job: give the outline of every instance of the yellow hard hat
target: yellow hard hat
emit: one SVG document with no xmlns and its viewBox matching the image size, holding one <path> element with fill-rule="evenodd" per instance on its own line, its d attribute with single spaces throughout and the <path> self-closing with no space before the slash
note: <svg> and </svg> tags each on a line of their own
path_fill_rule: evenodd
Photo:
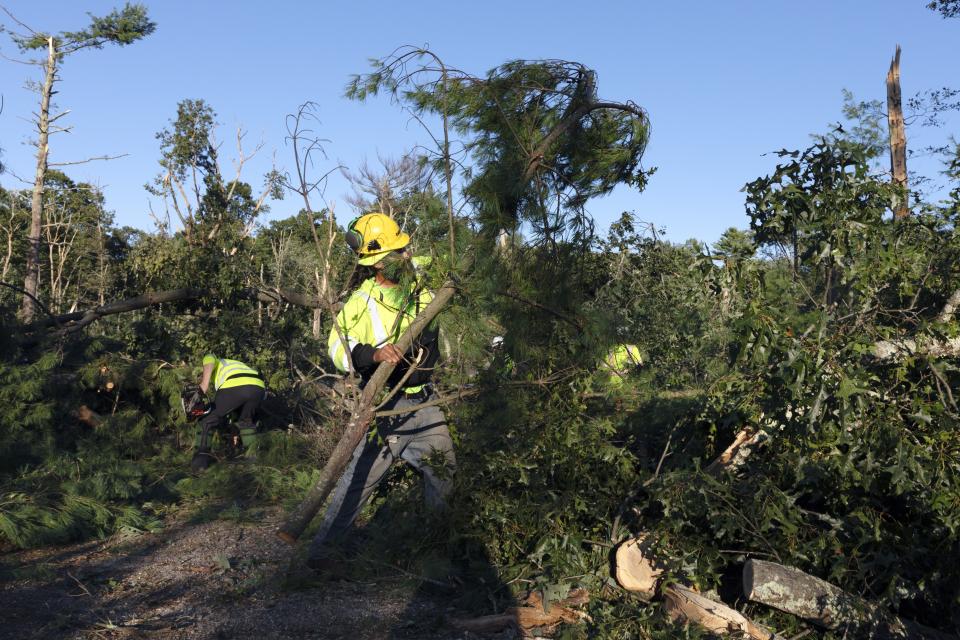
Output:
<svg viewBox="0 0 960 640">
<path fill-rule="evenodd" d="M 359 257 L 359 265 L 372 266 L 392 252 L 405 247 L 409 243 L 410 239 L 406 233 L 402 232 L 396 222 L 388 216 L 378 212 L 374 212 L 356 218 L 349 224 L 345 236 L 346 242 Z"/>
</svg>

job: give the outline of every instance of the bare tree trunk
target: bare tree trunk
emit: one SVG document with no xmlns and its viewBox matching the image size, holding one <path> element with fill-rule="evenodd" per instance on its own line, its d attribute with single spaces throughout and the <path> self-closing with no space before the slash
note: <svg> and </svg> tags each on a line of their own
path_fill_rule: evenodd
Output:
<svg viewBox="0 0 960 640">
<path fill-rule="evenodd" d="M 25 293 L 21 310 L 21 317 L 24 322 L 32 321 L 35 310 L 34 299 L 38 291 L 40 239 L 42 218 L 42 199 L 47 168 L 49 150 L 48 146 L 50 102 L 56 75 L 57 55 L 53 37 L 48 37 L 48 57 L 45 69 L 45 76 L 41 91 L 41 100 L 38 121 L 37 164 L 32 197 L 30 233 L 28 237 L 28 245 L 24 286 Z"/>
<path fill-rule="evenodd" d="M 16 223 L 16 197 L 14 191 L 10 191 L 9 226 L 5 227 L 5 231 L 7 236 L 6 253 L 2 269 L 0 272 L 0 280 L 5 280 L 10 266 L 13 254 L 13 239 L 18 226 Z"/>
<path fill-rule="evenodd" d="M 98 304 L 102 307 L 105 303 L 105 293 L 107 285 L 108 275 L 108 267 L 105 237 L 102 217 L 98 216 L 97 226 L 98 240 Z"/>
<path fill-rule="evenodd" d="M 311 328 L 313 339 L 319 339 L 321 334 L 321 330 L 322 310 L 318 308 L 313 310 L 313 315 Z"/>
<path fill-rule="evenodd" d="M 448 77 L 446 66 L 436 58 L 441 63 L 444 98 L 443 96 L 443 132 L 444 136 L 443 147 L 443 155 L 447 197 L 449 243 L 450 247 L 449 261 L 455 262 L 455 237 L 454 214 L 452 187 L 452 170 L 450 152 L 449 129 L 448 84 Z"/>
<path fill-rule="evenodd" d="M 257 306 L 257 323 L 258 327 L 262 327 L 263 323 L 263 302 L 258 299 Z M 263 263 L 261 263 L 260 268 L 260 283 L 263 283 L 264 267 Z M 279 283 L 278 286 L 279 289 Z"/>
<path fill-rule="evenodd" d="M 906 143 L 901 98 L 900 75 L 900 61 L 901 49 L 898 45 L 886 79 L 889 133 L 891 160 L 891 169 L 893 184 L 902 190 L 902 195 L 895 196 L 892 208 L 896 218 L 909 217 L 907 183 L 906 152 Z"/>
</svg>

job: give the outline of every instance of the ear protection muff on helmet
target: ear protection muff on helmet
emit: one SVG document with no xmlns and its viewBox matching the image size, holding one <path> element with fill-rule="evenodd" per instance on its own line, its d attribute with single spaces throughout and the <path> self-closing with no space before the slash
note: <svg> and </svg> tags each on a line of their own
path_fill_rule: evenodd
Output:
<svg viewBox="0 0 960 640">
<path fill-rule="evenodd" d="M 363 245 L 363 235 L 354 228 L 356 223 L 365 216 L 359 216 L 350 222 L 345 233 L 345 240 L 348 245 L 354 252 L 359 254 Z M 379 241 L 375 239 L 370 241 L 364 249 L 368 252 L 374 252 L 380 250 L 381 246 Z"/>
<path fill-rule="evenodd" d="M 363 240 L 362 234 L 355 230 L 354 226 L 361 217 L 355 217 L 348 225 L 345 235 L 345 240 L 347 244 L 354 253 L 359 253 Z"/>
</svg>

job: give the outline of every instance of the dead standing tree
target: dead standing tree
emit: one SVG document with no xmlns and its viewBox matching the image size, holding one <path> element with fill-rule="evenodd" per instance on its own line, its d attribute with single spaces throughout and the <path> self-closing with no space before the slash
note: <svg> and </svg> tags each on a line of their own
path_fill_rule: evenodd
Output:
<svg viewBox="0 0 960 640">
<path fill-rule="evenodd" d="M 906 160 L 906 143 L 904 119 L 901 101 L 900 72 L 900 65 L 901 47 L 897 45 L 895 55 L 891 63 L 886 80 L 892 182 L 901 192 L 894 200 L 892 207 L 896 218 L 903 218 L 909 216 L 908 190 Z"/>
<path fill-rule="evenodd" d="M 322 197 L 327 178 L 334 171 L 343 169 L 339 165 L 323 174 L 316 180 L 312 180 L 310 173 L 315 161 L 316 154 L 326 157 L 323 144 L 329 141 L 315 135 L 310 123 L 319 121 L 314 103 L 306 102 L 299 107 L 296 113 L 287 115 L 287 140 L 292 146 L 295 164 L 295 180 L 287 176 L 282 180 L 283 186 L 303 199 L 303 213 L 307 218 L 316 253 L 316 263 L 314 267 L 314 284 L 319 305 L 314 311 L 312 326 L 313 334 L 318 338 L 322 311 L 327 311 L 332 317 L 336 312 L 337 304 L 342 292 L 334 286 L 337 274 L 334 245 L 336 234 L 336 225 L 333 207 L 327 207 L 324 213 L 315 212 L 311 198 L 315 194 Z M 318 217 L 320 221 L 321 233 L 317 229 Z"/>
<path fill-rule="evenodd" d="M 73 162 L 49 163 L 49 138 L 51 134 L 67 131 L 71 128 L 55 124 L 70 112 L 68 109 L 52 115 L 52 100 L 64 58 L 83 49 L 100 49 L 107 44 L 128 45 L 152 33 L 157 25 L 148 19 L 145 6 L 126 4 L 123 9 L 114 11 L 103 17 L 91 16 L 91 24 L 79 31 L 54 34 L 36 31 L 19 20 L 4 7 L 3 10 L 22 32 L 11 32 L 12 39 L 22 52 L 45 50 L 47 57 L 30 62 L 42 68 L 43 78 L 37 87 L 41 100 L 34 120 L 37 130 L 37 158 L 31 205 L 31 222 L 29 234 L 21 318 L 26 323 L 33 319 L 39 279 L 39 261 L 42 229 L 43 195 L 48 167 L 71 165 L 98 159 L 111 159 L 109 155 Z"/>
<path fill-rule="evenodd" d="M 379 157 L 380 169 L 371 168 L 365 161 L 357 171 L 343 170 L 343 174 L 353 187 L 354 195 L 347 198 L 347 202 L 360 214 L 375 210 L 383 213 L 396 220 L 403 230 L 414 207 L 416 201 L 406 196 L 427 192 L 431 189 L 429 182 L 427 168 L 412 154 L 407 154 L 398 159 Z"/>
</svg>

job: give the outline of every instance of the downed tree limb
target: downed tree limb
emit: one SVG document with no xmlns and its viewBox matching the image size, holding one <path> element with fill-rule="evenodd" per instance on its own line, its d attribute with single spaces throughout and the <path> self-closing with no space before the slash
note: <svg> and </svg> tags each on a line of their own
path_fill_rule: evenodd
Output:
<svg viewBox="0 0 960 640">
<path fill-rule="evenodd" d="M 901 619 L 880 607 L 825 581 L 796 569 L 770 562 L 750 559 L 746 562 L 743 572 L 743 590 L 748 600 L 769 606 L 804 619 L 823 628 L 879 638 L 930 640 L 943 640 L 956 637 L 908 620 Z"/>
<path fill-rule="evenodd" d="M 375 418 L 376 400 L 396 365 L 383 361 L 366 384 L 349 419 L 345 430 L 321 473 L 320 478 L 301 503 L 287 518 L 278 530 L 276 535 L 293 545 L 318 511 L 342 474 L 354 450 L 364 437 L 368 428 Z M 447 281 L 436 293 L 433 299 L 414 320 L 396 343 L 397 348 L 402 352 L 406 352 L 414 341 L 427 326 L 443 309 L 452 298 L 456 289 L 453 281 Z"/>
<path fill-rule="evenodd" d="M 187 300 L 217 297 L 218 293 L 208 289 L 182 288 L 155 292 L 150 292 L 131 298 L 106 304 L 86 311 L 78 311 L 47 318 L 28 325 L 28 330 L 40 329 L 56 325 L 61 326 L 64 333 L 73 333 L 105 316 L 127 312 L 165 303 Z M 240 292 L 241 297 L 275 304 L 284 302 L 312 309 L 324 307 L 319 298 L 293 291 L 276 289 L 272 290 L 250 289 Z"/>
<path fill-rule="evenodd" d="M 871 350 L 874 357 L 880 360 L 885 360 L 908 357 L 917 355 L 932 357 L 960 357 L 960 336 L 941 340 L 931 337 L 925 340 L 918 340 L 914 338 L 906 338 L 890 340 L 883 340 L 875 342 Z M 960 307 L 960 288 L 951 294 L 933 322 L 940 325 L 950 322 Z"/>
<path fill-rule="evenodd" d="M 907 338 L 896 340 L 884 340 L 874 343 L 872 350 L 874 357 L 880 360 L 898 359 L 917 355 L 937 358 L 948 357 L 960 357 L 960 336 L 941 340 L 934 339 L 921 341 L 911 338 Z"/>
<path fill-rule="evenodd" d="M 664 564 L 655 558 L 651 552 L 652 542 L 647 534 L 642 534 L 636 538 L 628 540 L 620 544 L 616 549 L 614 557 L 614 576 L 619 585 L 629 591 L 637 593 L 645 600 L 650 600 L 656 595 L 659 581 L 665 569 Z"/>
<path fill-rule="evenodd" d="M 552 633 L 560 624 L 576 624 L 590 619 L 587 614 L 574 608 L 588 604 L 590 595 L 585 589 L 575 588 L 570 591 L 567 597 L 546 607 L 538 591 L 529 595 L 522 605 L 508 608 L 504 613 L 466 619 L 462 618 L 449 618 L 449 624 L 458 629 L 475 633 L 489 633 L 496 632 L 512 627 L 519 629 L 524 637 L 539 636 Z"/>
<path fill-rule="evenodd" d="M 754 640 L 772 640 L 779 637 L 764 627 L 753 622 L 734 609 L 710 599 L 685 587 L 676 584 L 663 588 L 664 610 L 675 622 L 693 622 L 717 635 L 741 634 Z"/>
<path fill-rule="evenodd" d="M 257 289 L 253 291 L 257 300 L 261 302 L 277 304 L 283 302 L 290 303 L 304 308 L 315 309 L 323 308 L 326 304 L 318 297 L 301 293 L 295 291 L 279 289 L 266 290 L 262 289 Z"/>
<path fill-rule="evenodd" d="M 211 291 L 204 289 L 182 288 L 155 292 L 150 292 L 131 298 L 106 304 L 86 311 L 80 311 L 64 314 L 30 324 L 28 330 L 40 329 L 54 325 L 60 325 L 65 333 L 72 333 L 105 316 L 131 311 L 163 303 L 205 297 L 211 295 Z"/>
</svg>

